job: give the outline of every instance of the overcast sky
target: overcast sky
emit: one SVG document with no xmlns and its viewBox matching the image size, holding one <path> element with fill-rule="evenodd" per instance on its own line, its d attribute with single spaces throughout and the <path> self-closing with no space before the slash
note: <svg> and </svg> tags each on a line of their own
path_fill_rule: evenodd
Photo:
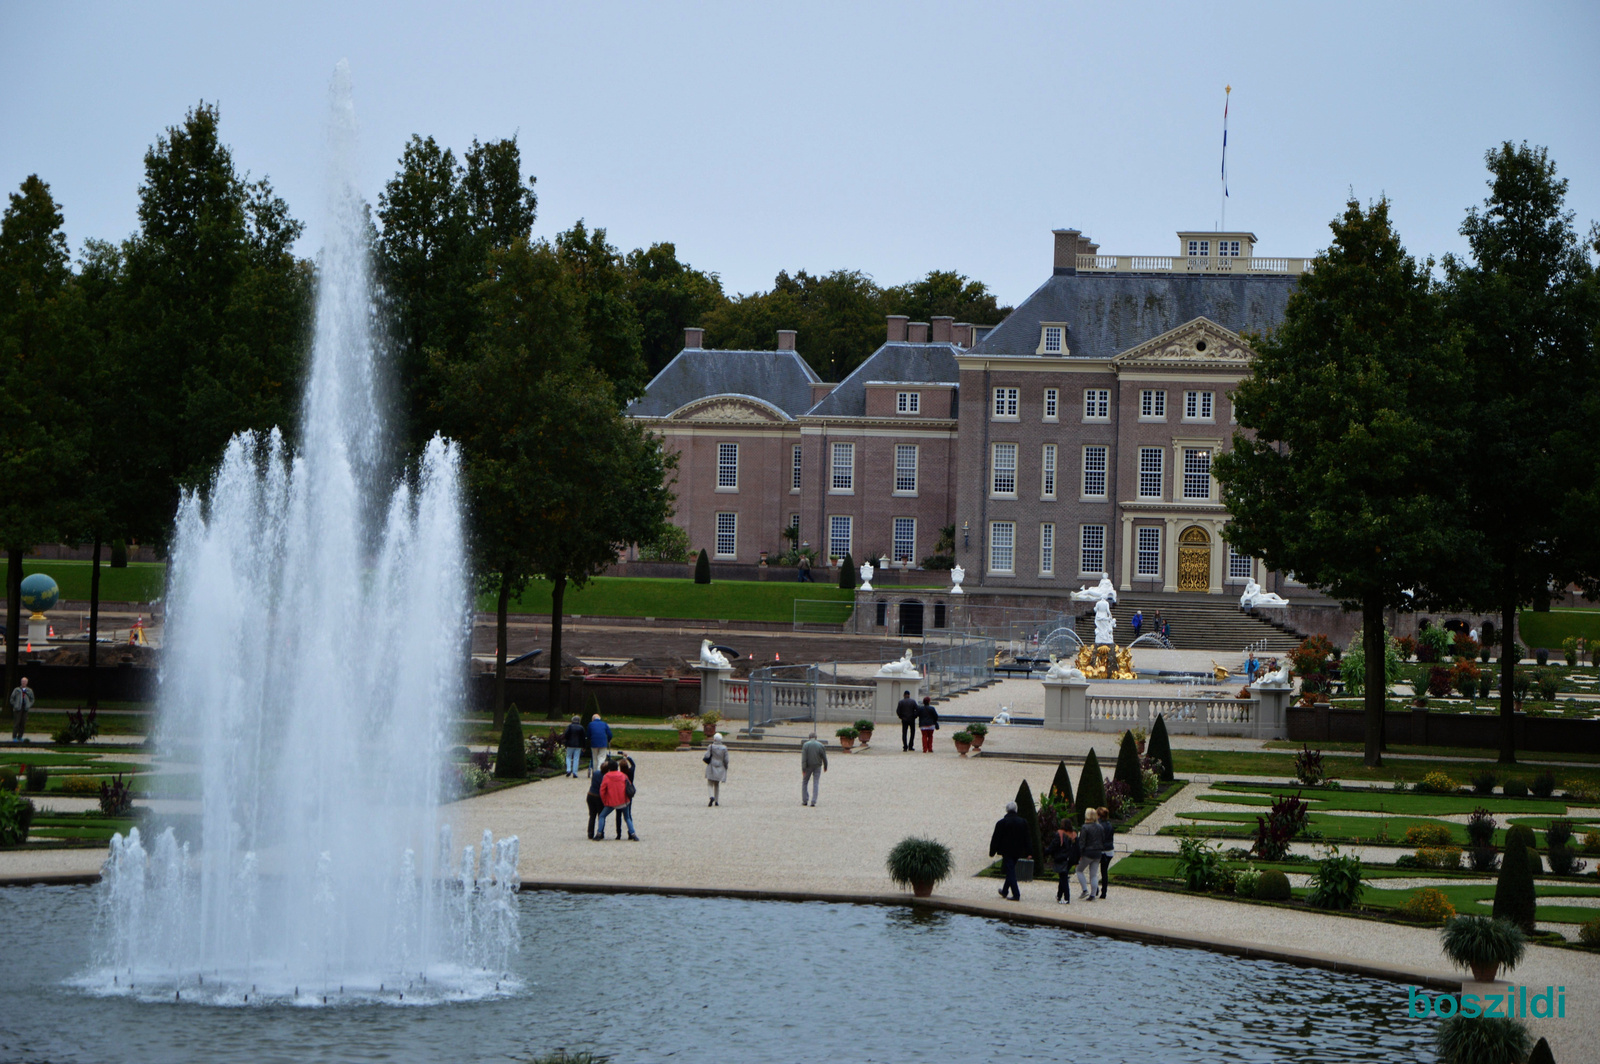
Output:
<svg viewBox="0 0 1600 1064">
<path fill-rule="evenodd" d="M 1111 253 L 1172 254 L 1177 230 L 1217 227 L 1224 85 L 1232 84 L 1227 228 L 1254 231 L 1263 255 L 1307 256 L 1327 244 L 1327 225 L 1351 190 L 1363 201 L 1387 193 L 1405 243 L 1418 255 L 1462 250 L 1457 230 L 1465 208 L 1484 198 L 1483 151 L 1507 138 L 1548 146 L 1570 184 L 1569 201 L 1583 230 L 1600 212 L 1600 3 L 1152 4 L 618 4 L 30 3 L 0 0 L 0 187 L 10 190 L 35 171 L 54 187 L 75 251 L 86 236 L 121 239 L 133 231 L 144 150 L 200 100 L 217 102 L 239 167 L 268 177 L 310 228 L 301 252 L 318 247 L 327 82 L 338 59 L 350 60 L 362 130 L 362 181 L 374 201 L 411 133 L 430 134 L 459 151 L 473 140 L 517 135 L 540 195 L 538 231 L 549 235 L 584 217 L 625 250 L 665 239 L 691 264 L 720 273 L 729 292 L 767 288 L 777 270 L 858 268 L 891 285 L 943 267 L 981 279 L 1014 304 L 1049 275 L 1052 227 L 1081 228 Z"/>
</svg>

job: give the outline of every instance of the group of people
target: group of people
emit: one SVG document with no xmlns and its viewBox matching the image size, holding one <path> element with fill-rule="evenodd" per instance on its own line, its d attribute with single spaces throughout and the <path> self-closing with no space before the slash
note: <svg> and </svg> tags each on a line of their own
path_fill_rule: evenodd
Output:
<svg viewBox="0 0 1600 1064">
<path fill-rule="evenodd" d="M 1023 858 L 1038 860 L 1047 855 L 1057 876 L 1057 902 L 1071 903 L 1071 882 L 1074 872 L 1080 889 L 1080 900 L 1092 901 L 1107 897 L 1108 868 L 1112 860 L 1114 831 L 1108 807 L 1085 809 L 1083 828 L 1079 830 L 1070 821 L 1060 827 L 1044 845 L 1045 855 L 1036 854 L 1033 833 L 1014 801 L 1006 804 L 1006 815 L 996 823 L 991 839 L 990 856 L 1001 856 L 1005 880 L 998 893 L 1004 898 L 1020 902 L 1020 891 L 1016 876 L 1016 863 Z"/>
<path fill-rule="evenodd" d="M 1170 641 L 1170 622 L 1163 619 L 1159 610 L 1157 610 L 1152 620 L 1151 627 L 1152 632 Z M 1139 638 L 1144 626 L 1144 621 L 1141 610 L 1136 609 L 1130 620 L 1130 625 L 1135 639 Z"/>
<path fill-rule="evenodd" d="M 933 752 L 933 734 L 940 726 L 939 716 L 930 696 L 925 696 L 919 705 L 910 690 L 906 690 L 897 705 L 896 714 L 902 725 L 901 735 L 903 752 L 914 752 L 913 739 L 916 732 L 920 730 L 922 741 L 922 752 Z"/>
</svg>

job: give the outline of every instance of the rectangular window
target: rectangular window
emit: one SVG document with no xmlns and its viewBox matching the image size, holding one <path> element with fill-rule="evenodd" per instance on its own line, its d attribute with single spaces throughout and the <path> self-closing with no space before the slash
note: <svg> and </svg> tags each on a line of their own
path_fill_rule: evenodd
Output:
<svg viewBox="0 0 1600 1064">
<path fill-rule="evenodd" d="M 1040 576 L 1052 576 L 1054 572 L 1054 537 L 1055 525 L 1051 523 L 1042 523 L 1041 527 L 1040 542 Z"/>
<path fill-rule="evenodd" d="M 852 517 L 847 515 L 834 515 L 829 518 L 829 551 L 830 557 L 842 558 L 851 553 L 852 531 Z"/>
<path fill-rule="evenodd" d="M 1188 255 L 1192 257 L 1195 256 L 1209 256 L 1210 252 L 1210 242 L 1207 240 L 1190 240 L 1188 243 Z"/>
<path fill-rule="evenodd" d="M 845 493 L 853 492 L 854 443 L 833 443 L 832 448 L 832 464 L 831 491 Z"/>
<path fill-rule="evenodd" d="M 900 562 L 913 562 L 915 558 L 916 522 L 914 518 L 898 517 L 893 520 L 893 559 Z"/>
<path fill-rule="evenodd" d="M 1218 256 L 1231 257 L 1239 257 L 1241 249 L 1240 241 L 1219 240 L 1217 250 Z"/>
<path fill-rule="evenodd" d="M 799 513 L 791 513 L 789 521 L 790 528 L 799 529 L 801 517 Z"/>
<path fill-rule="evenodd" d="M 1080 572 L 1086 574 L 1098 574 L 1106 571 L 1105 543 L 1106 535 L 1105 526 L 1093 525 L 1083 525 L 1080 530 Z"/>
<path fill-rule="evenodd" d="M 933 610 L 933 627 L 937 629 L 942 629 L 946 627 L 947 621 L 947 613 L 946 604 L 942 603 L 935 603 Z"/>
<path fill-rule="evenodd" d="M 802 445 L 795 444 L 792 449 L 791 490 L 798 491 L 802 488 Z"/>
<path fill-rule="evenodd" d="M 1109 420 L 1109 389 L 1086 389 L 1084 393 L 1084 421 Z"/>
<path fill-rule="evenodd" d="M 1212 453 L 1209 449 L 1184 449 L 1184 474 L 1183 495 L 1184 499 L 1207 500 L 1211 498 L 1211 482 L 1210 473 Z"/>
<path fill-rule="evenodd" d="M 1147 419 L 1165 419 L 1166 415 L 1165 404 L 1166 394 L 1165 390 L 1153 390 L 1147 389 L 1141 391 L 1140 417 Z"/>
<path fill-rule="evenodd" d="M 1162 533 L 1161 528 L 1145 526 L 1137 529 L 1137 574 L 1142 577 L 1159 577 Z"/>
<path fill-rule="evenodd" d="M 1018 415 L 1018 400 L 1019 392 L 1017 388 L 994 388 L 993 415 L 994 419 L 1015 419 Z"/>
<path fill-rule="evenodd" d="M 999 496 L 1016 496 L 1017 451 L 1018 445 L 1013 443 L 997 443 L 992 446 L 992 494 Z"/>
<path fill-rule="evenodd" d="M 1044 421 L 1058 421 L 1058 410 L 1059 390 L 1055 388 L 1047 388 L 1044 392 Z"/>
<path fill-rule="evenodd" d="M 920 392 L 897 392 L 896 411 L 902 414 L 915 414 L 920 412 Z"/>
<path fill-rule="evenodd" d="M 1184 419 L 1189 420 L 1196 420 L 1209 421 L 1213 420 L 1213 404 L 1214 392 L 1186 391 L 1185 396 Z"/>
<path fill-rule="evenodd" d="M 1045 354 L 1061 354 L 1063 345 L 1063 329 L 1059 326 L 1045 326 L 1043 330 L 1043 338 L 1042 347 Z"/>
<path fill-rule="evenodd" d="M 734 557 L 737 552 L 737 514 L 729 512 L 718 512 L 716 516 L 716 553 L 718 557 Z"/>
<path fill-rule="evenodd" d="M 1164 451 L 1160 448 L 1139 448 L 1139 497 L 1160 499 L 1162 495 L 1164 466 Z"/>
<path fill-rule="evenodd" d="M 1228 551 L 1228 574 L 1230 578 L 1241 579 L 1249 579 L 1253 574 L 1253 560 L 1250 556 L 1238 554 L 1230 544 Z"/>
<path fill-rule="evenodd" d="M 1042 448 L 1041 469 L 1041 499 L 1052 500 L 1056 497 L 1057 444 L 1044 444 Z"/>
<path fill-rule="evenodd" d="M 917 491 L 918 457 L 919 448 L 915 445 L 896 445 L 894 490 L 896 494 L 914 495 Z"/>
<path fill-rule="evenodd" d="M 1012 573 L 1014 569 L 1015 522 L 991 522 L 990 530 L 989 571 L 995 573 Z"/>
<path fill-rule="evenodd" d="M 718 489 L 738 489 L 738 443 L 719 443 L 718 448 L 717 485 Z"/>
<path fill-rule="evenodd" d="M 1108 447 L 1101 445 L 1085 446 L 1083 453 L 1083 483 L 1082 496 L 1092 498 L 1105 498 L 1107 493 Z"/>
</svg>

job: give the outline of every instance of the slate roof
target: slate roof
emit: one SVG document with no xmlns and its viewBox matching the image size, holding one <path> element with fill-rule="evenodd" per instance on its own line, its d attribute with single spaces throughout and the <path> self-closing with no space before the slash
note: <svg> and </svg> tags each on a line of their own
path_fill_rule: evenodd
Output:
<svg viewBox="0 0 1600 1064">
<path fill-rule="evenodd" d="M 1109 358 L 1202 316 L 1232 331 L 1266 332 L 1280 323 L 1297 279 L 1294 275 L 1116 274 L 1062 273 L 1051 277 L 988 335 L 971 349 L 972 354 L 1034 355 L 1039 345 L 1041 322 L 1067 322 L 1069 357 Z"/>
<path fill-rule="evenodd" d="M 959 369 L 954 355 L 961 349 L 950 343 L 889 342 L 883 345 L 845 378 L 832 392 L 809 410 L 809 416 L 830 417 L 865 417 L 865 386 L 869 381 L 886 382 L 959 384 Z"/>
<path fill-rule="evenodd" d="M 794 418 L 812 407 L 812 384 L 821 380 L 795 351 L 755 351 L 685 348 L 647 385 L 644 396 L 630 404 L 626 411 L 629 416 L 663 417 L 692 401 L 716 395 L 746 395 L 765 400 Z"/>
</svg>

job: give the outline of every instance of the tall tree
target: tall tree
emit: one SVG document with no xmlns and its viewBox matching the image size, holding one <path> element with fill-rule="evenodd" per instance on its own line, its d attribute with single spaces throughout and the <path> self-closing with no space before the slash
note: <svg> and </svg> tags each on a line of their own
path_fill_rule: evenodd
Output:
<svg viewBox="0 0 1600 1064">
<path fill-rule="evenodd" d="M 933 270 L 921 279 L 887 289 L 884 293 L 885 313 L 906 315 L 915 321 L 928 321 L 935 316 L 950 316 L 958 321 L 979 324 L 998 324 L 1013 308 L 1000 306 L 996 298 L 982 282 L 970 279 L 956 271 Z"/>
<path fill-rule="evenodd" d="M 557 236 L 555 246 L 560 262 L 576 286 L 587 348 L 584 360 L 612 382 L 618 402 L 624 405 L 641 394 L 648 379 L 643 359 L 639 318 L 629 300 L 629 279 L 622 256 L 608 243 L 605 229 L 588 230 L 581 218 L 571 229 Z"/>
<path fill-rule="evenodd" d="M 1467 601 L 1501 616 L 1500 762 L 1514 762 L 1515 620 L 1522 604 L 1548 608 L 1551 585 L 1582 579 L 1583 557 L 1594 540 L 1593 526 L 1563 529 L 1563 514 L 1592 487 L 1596 468 L 1559 442 L 1594 435 L 1584 407 L 1596 393 L 1595 343 L 1599 300 L 1588 252 L 1579 242 L 1564 201 L 1567 187 L 1545 149 L 1507 143 L 1486 153 L 1491 193 L 1482 210 L 1470 209 L 1461 228 L 1471 250 L 1471 260 L 1444 259 L 1446 312 L 1463 333 L 1473 381 L 1472 432 L 1457 456 L 1468 487 L 1468 515 L 1481 547 L 1465 566 Z"/>
<path fill-rule="evenodd" d="M 664 242 L 630 252 L 625 262 L 628 280 L 628 298 L 638 317 L 646 375 L 653 377 L 682 349 L 685 327 L 699 326 L 706 315 L 726 302 L 718 275 L 697 270 L 677 259 L 675 244 Z"/>
<path fill-rule="evenodd" d="M 1239 553 L 1254 556 L 1362 612 L 1367 667 L 1365 763 L 1380 765 L 1387 687 L 1384 669 L 1384 609 L 1402 605 L 1404 590 L 1429 586 L 1432 575 L 1456 559 L 1466 535 L 1457 527 L 1461 504 L 1451 462 L 1465 442 L 1463 363 L 1459 345 L 1446 341 L 1427 269 L 1406 253 L 1390 223 L 1386 200 L 1364 210 L 1354 199 L 1331 225 L 1334 241 L 1302 278 L 1275 333 L 1256 339 L 1252 371 L 1233 394 L 1238 423 L 1231 453 L 1219 456 L 1214 466 L 1231 519 L 1223 535 Z"/>
</svg>

